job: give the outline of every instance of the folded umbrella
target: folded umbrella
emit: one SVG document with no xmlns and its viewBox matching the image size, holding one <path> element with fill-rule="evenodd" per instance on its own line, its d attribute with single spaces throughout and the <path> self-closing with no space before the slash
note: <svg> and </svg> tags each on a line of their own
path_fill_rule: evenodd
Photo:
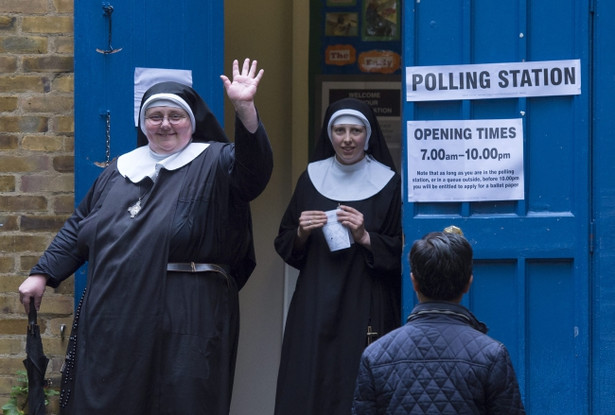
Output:
<svg viewBox="0 0 615 415">
<path fill-rule="evenodd" d="M 33 298 L 30 303 L 26 344 L 26 359 L 23 361 L 27 371 L 28 383 L 28 415 L 45 415 L 45 393 L 44 389 L 45 383 L 45 373 L 49 360 L 44 354 L 40 333 L 40 329 L 37 323 L 37 313 Z"/>
</svg>

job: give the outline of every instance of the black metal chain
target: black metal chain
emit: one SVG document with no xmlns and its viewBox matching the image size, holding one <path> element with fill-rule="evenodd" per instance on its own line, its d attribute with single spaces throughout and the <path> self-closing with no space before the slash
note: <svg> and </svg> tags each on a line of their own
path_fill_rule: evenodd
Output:
<svg viewBox="0 0 615 415">
<path fill-rule="evenodd" d="M 105 166 L 108 166 L 110 163 L 110 143 L 111 137 L 110 133 L 111 119 L 110 111 L 107 111 L 106 116 L 106 153 Z"/>
</svg>

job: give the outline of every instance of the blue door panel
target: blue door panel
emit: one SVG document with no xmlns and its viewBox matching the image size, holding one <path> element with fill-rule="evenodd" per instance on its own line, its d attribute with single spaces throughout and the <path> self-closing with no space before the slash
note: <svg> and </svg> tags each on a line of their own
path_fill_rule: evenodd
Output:
<svg viewBox="0 0 615 415">
<path fill-rule="evenodd" d="M 473 102 L 471 108 L 473 118 L 482 119 L 494 117 L 502 117 L 509 116 L 516 113 L 520 116 L 519 107 L 519 100 L 515 99 L 500 99 L 496 100 L 486 100 Z"/>
<path fill-rule="evenodd" d="M 570 194 L 571 186 L 579 173 L 575 168 L 575 157 L 587 152 L 586 148 L 579 149 L 576 143 L 570 138 L 574 136 L 575 124 L 578 120 L 568 102 L 562 103 L 563 98 L 544 100 L 540 102 L 530 102 L 527 112 L 532 115 L 526 118 L 526 134 L 533 139 L 526 141 L 526 153 L 533 155 L 526 159 L 526 172 L 531 172 L 526 179 L 528 183 L 526 197 L 528 212 L 573 212 L 576 201 L 574 194 Z M 587 147 L 587 141 L 583 139 L 582 147 Z M 554 120 L 546 124 L 544 120 Z"/>
<path fill-rule="evenodd" d="M 594 300 L 592 304 L 592 367 L 593 375 L 592 394 L 593 410 L 595 414 L 607 414 L 615 412 L 615 236 L 615 148 L 613 141 L 615 126 L 615 68 L 615 55 L 613 51 L 613 40 L 615 36 L 615 2 L 608 0 L 597 0 L 594 5 L 594 17 L 595 21 L 592 39 L 594 54 L 594 87 L 592 92 L 593 120 L 593 152 L 592 198 L 593 204 L 592 243 L 594 259 L 592 289 Z"/>
<path fill-rule="evenodd" d="M 588 48 L 582 42 L 587 40 L 587 21 L 589 10 L 589 2 L 576 0 L 558 1 L 553 0 L 545 1 L 527 1 L 527 18 L 528 22 L 527 45 L 527 52 L 530 60 L 537 60 L 535 56 L 540 56 L 540 60 L 558 59 L 562 56 L 578 52 L 575 47 Z"/>
<path fill-rule="evenodd" d="M 504 343 L 509 351 L 513 360 L 522 364 L 524 347 L 523 343 L 519 341 L 522 337 L 523 331 L 523 310 L 519 300 L 518 290 L 523 290 L 524 286 L 517 277 L 517 262 L 512 260 L 476 260 L 474 267 L 474 281 L 470 292 L 465 301 L 465 305 L 472 309 L 489 328 L 489 335 Z M 516 370 L 523 371 L 523 367 L 517 366 Z M 510 316 L 519 316 L 514 319 Z"/>
<path fill-rule="evenodd" d="M 578 395 L 578 386 L 572 380 L 576 379 L 574 360 L 575 360 L 575 337 L 579 335 L 579 330 L 585 330 L 588 326 L 579 327 L 575 325 L 575 313 L 574 264 L 570 261 L 544 261 L 537 260 L 527 263 L 527 288 L 528 294 L 527 307 L 528 343 L 527 354 L 531 363 L 527 368 L 527 383 L 530 395 L 527 404 L 528 413 L 545 413 L 578 414 L 583 413 L 582 407 L 585 397 Z"/>
<path fill-rule="evenodd" d="M 518 1 L 501 1 L 481 0 L 469 2 L 472 11 L 471 14 L 471 36 L 476 39 L 498 39 L 498 42 L 484 42 L 477 44 L 473 42 L 467 45 L 470 50 L 471 60 L 475 62 L 501 62 L 510 61 L 511 56 L 519 56 L 520 44 L 519 40 L 520 22 L 519 15 L 522 11 Z"/>
<path fill-rule="evenodd" d="M 430 61 L 439 62 L 443 60 L 462 61 L 464 57 L 464 48 L 457 47 L 460 39 L 464 37 L 465 31 L 464 20 L 460 18 L 463 14 L 463 8 L 460 2 L 431 1 L 411 4 L 406 2 L 406 7 L 415 7 L 417 20 L 412 21 L 415 25 L 414 44 L 415 49 L 413 53 L 423 64 L 428 65 Z M 407 37 L 410 32 L 406 29 L 406 47 L 413 39 Z M 408 23 L 404 26 L 408 30 Z"/>
<path fill-rule="evenodd" d="M 404 103 L 404 120 L 491 119 L 522 118 L 524 127 L 524 200 L 444 203 L 409 203 L 404 186 L 404 226 L 406 259 L 413 240 L 428 232 L 453 224 L 461 227 L 473 246 L 475 254 L 474 285 L 464 302 L 489 326 L 491 335 L 505 344 L 511 353 L 528 413 L 590 414 L 590 279 L 590 216 L 590 151 L 589 57 L 590 10 L 587 2 L 550 0 L 536 1 L 433 1 L 405 2 L 404 66 L 415 66 L 534 61 L 557 59 L 581 59 L 582 94 L 578 96 L 530 97 L 526 98 Z M 404 260 L 404 315 L 408 314 L 416 302 L 408 277 L 410 269 Z M 410 167 L 404 159 L 403 171 L 406 176 Z M 402 154 L 411 143 L 404 140 Z"/>
</svg>

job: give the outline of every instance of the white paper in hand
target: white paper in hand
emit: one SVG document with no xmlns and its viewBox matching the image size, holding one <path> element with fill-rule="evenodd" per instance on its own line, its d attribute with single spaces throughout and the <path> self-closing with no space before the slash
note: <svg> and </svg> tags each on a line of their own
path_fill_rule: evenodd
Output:
<svg viewBox="0 0 615 415">
<path fill-rule="evenodd" d="M 327 216 L 327 222 L 323 228 L 323 233 L 328 244 L 330 251 L 336 251 L 350 247 L 353 241 L 352 236 L 348 228 L 344 227 L 337 219 L 337 210 L 332 210 L 325 212 Z"/>
</svg>

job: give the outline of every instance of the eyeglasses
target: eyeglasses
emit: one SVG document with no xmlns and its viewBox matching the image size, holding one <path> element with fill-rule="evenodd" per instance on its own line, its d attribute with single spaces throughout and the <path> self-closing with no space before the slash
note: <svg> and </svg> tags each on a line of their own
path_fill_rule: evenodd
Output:
<svg viewBox="0 0 615 415">
<path fill-rule="evenodd" d="M 180 114 L 169 114 L 168 116 L 164 116 L 161 114 L 154 114 L 150 116 L 148 116 L 144 119 L 152 125 L 157 126 L 162 124 L 165 118 L 167 119 L 169 123 L 173 125 L 177 125 L 183 122 L 187 117 L 187 116 Z"/>
</svg>

